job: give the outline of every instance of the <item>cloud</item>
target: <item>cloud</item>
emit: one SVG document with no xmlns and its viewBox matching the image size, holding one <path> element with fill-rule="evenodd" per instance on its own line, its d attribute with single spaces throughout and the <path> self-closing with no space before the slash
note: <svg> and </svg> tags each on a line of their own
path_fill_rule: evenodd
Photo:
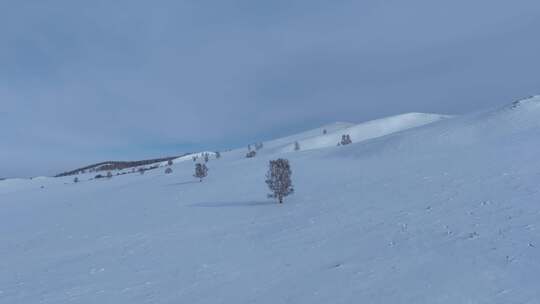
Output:
<svg viewBox="0 0 540 304">
<path fill-rule="evenodd" d="M 494 2 L 485 0 L 471 2 L 462 0 L 443 3 L 425 0 L 401 1 L 153 1 L 56 1 L 0 2 L 0 120 L 0 135 L 4 143 L 0 152 L 0 176 L 51 174 L 74 165 L 105 159 L 147 157 L 199 148 L 219 148 L 294 131 L 338 120 L 360 121 L 410 111 L 464 113 L 539 92 L 535 74 L 540 67 L 537 57 L 540 47 L 536 31 L 540 26 L 540 5 L 535 1 Z"/>
</svg>

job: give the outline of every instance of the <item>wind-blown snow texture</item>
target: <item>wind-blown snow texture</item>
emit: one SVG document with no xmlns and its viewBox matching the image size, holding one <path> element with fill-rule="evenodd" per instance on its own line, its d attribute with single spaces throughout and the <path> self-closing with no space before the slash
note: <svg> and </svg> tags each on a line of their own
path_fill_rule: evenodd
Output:
<svg viewBox="0 0 540 304">
<path fill-rule="evenodd" d="M 106 180 L 87 180 L 90 176 L 80 176 L 81 182 L 74 185 L 69 178 L 0 181 L 0 303 L 409 303 L 536 303 L 540 297 L 540 193 L 540 98 L 536 97 L 496 109 L 459 117 L 445 119 L 420 127 L 386 135 L 362 141 L 354 138 L 369 131 L 346 124 L 327 125 L 329 136 L 350 128 L 353 144 L 343 147 L 325 146 L 321 129 L 267 143 L 254 159 L 244 159 L 246 148 L 223 153 L 220 160 L 209 160 L 209 177 L 201 184 L 193 178 L 193 163 L 190 159 L 174 162 L 174 174 L 164 175 L 162 168 L 142 174 L 129 174 Z M 267 191 L 264 179 L 268 160 L 283 157 L 290 159 L 296 193 L 280 206 L 266 198 Z M 296 139 L 313 150 L 285 153 Z"/>
</svg>

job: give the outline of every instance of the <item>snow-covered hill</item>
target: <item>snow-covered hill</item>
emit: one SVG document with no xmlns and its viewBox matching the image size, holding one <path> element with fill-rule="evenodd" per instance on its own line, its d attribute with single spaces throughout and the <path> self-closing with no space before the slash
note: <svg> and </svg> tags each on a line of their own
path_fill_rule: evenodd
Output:
<svg viewBox="0 0 540 304">
<path fill-rule="evenodd" d="M 345 127 L 327 132 L 327 134 L 314 136 L 306 136 L 297 141 L 301 150 L 309 150 L 318 149 L 335 146 L 341 141 L 342 135 L 349 134 L 354 143 L 358 143 L 367 140 L 406 130 L 412 128 L 428 124 L 443 119 L 451 117 L 447 115 L 443 115 L 420 113 L 407 113 L 354 125 L 349 125 Z M 295 150 L 295 144 L 289 142 L 282 150 L 282 152 L 289 152 Z"/>
<path fill-rule="evenodd" d="M 504 107 L 442 120 L 434 116 L 410 117 L 415 123 L 379 124 L 373 127 L 338 124 L 324 136 L 321 129 L 266 143 L 255 158 L 244 159 L 245 150 L 234 150 L 208 162 L 209 176 L 202 184 L 193 179 L 193 161 L 178 161 L 173 166 L 173 175 L 155 169 L 143 175 L 131 174 L 100 180 L 85 180 L 73 185 L 71 178 L 0 181 L 0 303 L 377 303 L 536 303 L 540 297 L 539 283 L 540 263 L 540 160 L 540 97 L 533 97 Z M 267 199 L 264 178 L 268 160 L 285 156 L 291 162 L 296 193 L 280 205 Z M 348 131 L 353 137 L 353 144 L 336 148 L 335 138 Z M 303 150 L 296 152 L 286 148 L 298 140 Z"/>
</svg>

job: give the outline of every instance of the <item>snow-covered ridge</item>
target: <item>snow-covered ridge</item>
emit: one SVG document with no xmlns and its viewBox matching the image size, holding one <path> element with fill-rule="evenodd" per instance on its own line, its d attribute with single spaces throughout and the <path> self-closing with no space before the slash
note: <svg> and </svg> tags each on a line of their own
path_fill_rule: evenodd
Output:
<svg viewBox="0 0 540 304">
<path fill-rule="evenodd" d="M 540 103 L 540 95 L 535 95 L 520 99 L 519 99 L 513 102 L 510 107 L 512 108 L 516 108 L 522 105 L 530 104 L 534 104 L 539 105 Z"/>
<path fill-rule="evenodd" d="M 340 142 L 342 135 L 346 134 L 350 135 L 353 143 L 359 143 L 368 140 L 428 124 L 444 119 L 452 117 L 448 115 L 421 113 L 407 113 L 399 115 L 384 118 L 370 121 L 354 125 L 349 125 L 339 129 L 331 131 L 326 134 L 319 135 L 302 139 L 297 142 L 302 150 L 309 150 L 318 149 L 336 146 Z M 294 143 L 291 143 L 282 149 L 282 152 L 294 151 Z"/>
</svg>

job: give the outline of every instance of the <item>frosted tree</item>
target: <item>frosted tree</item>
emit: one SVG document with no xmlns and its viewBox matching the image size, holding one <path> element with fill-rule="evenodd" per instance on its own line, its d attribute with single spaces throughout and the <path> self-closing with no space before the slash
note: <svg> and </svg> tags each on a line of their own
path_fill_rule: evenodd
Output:
<svg viewBox="0 0 540 304">
<path fill-rule="evenodd" d="M 168 166 L 172 166 L 173 165 L 173 161 L 172 160 L 168 160 L 167 163 Z"/>
<path fill-rule="evenodd" d="M 276 160 L 271 160 L 269 164 L 269 169 L 266 175 L 266 183 L 272 193 L 267 195 L 269 198 L 273 198 L 277 199 L 280 204 L 283 203 L 283 199 L 287 196 L 293 193 L 294 191 L 291 179 L 292 172 L 289 163 L 288 159 L 278 159 Z"/>
<path fill-rule="evenodd" d="M 264 145 L 261 141 L 260 143 L 256 143 L 255 145 L 255 149 L 257 150 L 261 150 L 264 146 Z"/>
<path fill-rule="evenodd" d="M 145 171 L 145 169 L 143 168 L 139 168 L 138 171 L 141 175 L 144 175 Z"/>
<path fill-rule="evenodd" d="M 300 149 L 300 145 L 298 141 L 295 141 L 294 145 L 294 149 L 295 151 L 299 151 Z"/>
<path fill-rule="evenodd" d="M 203 178 L 207 176 L 208 170 L 208 169 L 205 164 L 203 164 L 197 163 L 195 166 L 195 172 L 194 177 L 199 178 L 200 180 L 201 183 L 203 179 Z"/>
<path fill-rule="evenodd" d="M 352 141 L 350 137 L 350 135 L 346 134 L 345 134 L 341 136 L 343 137 L 342 138 L 340 144 L 343 145 L 347 145 L 352 143 Z"/>
<path fill-rule="evenodd" d="M 250 151 L 246 154 L 246 158 L 252 158 L 256 156 L 256 154 L 257 154 L 255 150 L 252 150 Z"/>
<path fill-rule="evenodd" d="M 208 153 L 204 153 L 204 160 L 206 164 L 209 160 L 209 154 Z"/>
<path fill-rule="evenodd" d="M 165 174 L 171 174 L 173 172 L 172 168 L 168 167 L 167 169 L 166 167 Z"/>
<path fill-rule="evenodd" d="M 323 135 L 326 135 L 327 134 L 327 130 L 325 129 L 323 129 Z"/>
<path fill-rule="evenodd" d="M 75 177 L 73 181 L 74 183 L 78 183 L 79 182 L 79 178 L 77 177 Z"/>
<path fill-rule="evenodd" d="M 109 171 L 108 170 L 106 177 L 110 179 L 111 177 L 112 179 L 112 173 Z"/>
<path fill-rule="evenodd" d="M 221 157 L 221 153 L 218 151 L 216 151 L 215 154 L 215 158 L 218 159 Z"/>
</svg>

